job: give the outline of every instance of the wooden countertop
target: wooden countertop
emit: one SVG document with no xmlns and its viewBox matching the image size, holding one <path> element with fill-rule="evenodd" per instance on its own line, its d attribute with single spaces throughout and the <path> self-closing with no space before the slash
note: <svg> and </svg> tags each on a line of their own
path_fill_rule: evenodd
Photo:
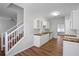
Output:
<svg viewBox="0 0 79 59">
<path fill-rule="evenodd" d="M 58 36 L 67 36 L 76 37 L 76 35 L 65 34 L 62 34 Z"/>
<path fill-rule="evenodd" d="M 67 41 L 79 43 L 79 37 L 76 36 L 76 35 L 64 34 L 62 35 L 57 35 L 61 37 L 60 39 L 64 39 L 62 40 Z"/>
<path fill-rule="evenodd" d="M 40 33 L 35 34 L 33 35 L 42 36 L 43 35 L 53 33 L 51 32 L 42 32 Z"/>
<path fill-rule="evenodd" d="M 75 42 L 79 43 L 79 37 L 66 37 L 62 40 L 73 42 Z"/>
</svg>

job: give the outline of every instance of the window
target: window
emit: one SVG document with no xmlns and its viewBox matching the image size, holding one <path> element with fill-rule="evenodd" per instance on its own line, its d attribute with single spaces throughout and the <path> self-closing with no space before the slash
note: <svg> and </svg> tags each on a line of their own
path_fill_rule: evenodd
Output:
<svg viewBox="0 0 79 59">
<path fill-rule="evenodd" d="M 64 28 L 64 24 L 58 24 L 57 31 L 58 32 L 64 32 L 65 31 Z"/>
</svg>

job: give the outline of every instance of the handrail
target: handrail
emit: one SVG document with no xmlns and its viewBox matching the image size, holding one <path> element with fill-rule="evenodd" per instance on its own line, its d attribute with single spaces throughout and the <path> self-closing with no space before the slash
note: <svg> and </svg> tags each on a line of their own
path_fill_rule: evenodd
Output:
<svg viewBox="0 0 79 59">
<path fill-rule="evenodd" d="M 12 29 L 18 25 L 16 25 L 14 26 L 8 30 L 7 31 L 7 32 L 11 30 Z"/>
<path fill-rule="evenodd" d="M 16 29 L 12 31 L 12 32 L 7 35 L 9 35 L 16 31 L 18 29 L 23 26 L 23 24 L 21 25 Z"/>
<path fill-rule="evenodd" d="M 20 23 L 14 26 L 5 32 L 7 32 L 11 30 L 19 25 L 23 24 L 24 23 Z"/>
</svg>

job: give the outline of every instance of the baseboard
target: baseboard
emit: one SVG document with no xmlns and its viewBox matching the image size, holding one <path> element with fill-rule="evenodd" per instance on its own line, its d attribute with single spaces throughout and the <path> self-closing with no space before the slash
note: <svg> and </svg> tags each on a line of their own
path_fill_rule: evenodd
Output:
<svg viewBox="0 0 79 59">
<path fill-rule="evenodd" d="M 16 52 L 11 54 L 10 53 L 21 41 L 21 39 L 18 43 L 17 41 L 17 44 L 8 52 L 6 56 L 14 56 L 19 53 L 27 49 L 32 47 L 33 45 L 33 44 L 28 47 L 27 47 Z M 23 37 L 22 39 L 24 39 Z"/>
<path fill-rule="evenodd" d="M 32 47 L 34 46 L 32 44 L 31 46 L 21 50 L 17 52 L 12 55 L 9 56 L 14 56 L 19 53 L 23 51 Z"/>
</svg>

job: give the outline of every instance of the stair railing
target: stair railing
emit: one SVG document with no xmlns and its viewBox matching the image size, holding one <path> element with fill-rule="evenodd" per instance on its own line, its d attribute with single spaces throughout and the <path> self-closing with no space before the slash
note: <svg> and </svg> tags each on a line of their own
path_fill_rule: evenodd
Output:
<svg viewBox="0 0 79 59">
<path fill-rule="evenodd" d="M 1 43 L 2 44 L 2 47 L 1 47 L 3 51 L 3 48 L 5 48 L 4 50 L 5 50 L 5 55 L 8 55 L 9 52 L 12 51 L 13 48 L 14 48 L 15 45 L 24 37 L 24 25 L 22 24 L 18 26 L 17 27 L 16 26 L 14 26 L 15 29 L 14 30 L 11 29 L 11 30 L 9 30 L 7 32 L 2 33 L 2 37 L 1 37 L 2 38 L 2 43 Z M 16 27 L 16 28 L 15 27 Z M 12 31 L 11 30 L 12 30 Z M 11 32 L 10 31 L 11 31 Z M 5 42 L 4 42 L 5 41 Z"/>
</svg>

